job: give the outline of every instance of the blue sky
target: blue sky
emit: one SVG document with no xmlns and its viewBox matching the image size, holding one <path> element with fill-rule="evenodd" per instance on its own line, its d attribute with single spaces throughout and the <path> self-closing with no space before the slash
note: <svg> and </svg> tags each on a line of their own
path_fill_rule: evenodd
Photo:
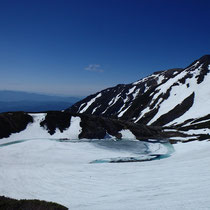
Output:
<svg viewBox="0 0 210 210">
<path fill-rule="evenodd" d="M 84 96 L 121 83 L 131 83 L 156 71 L 177 67 L 185 67 L 195 60 L 205 54 L 210 54 L 210 0 L 176 0 L 172 1 L 166 0 L 44 0 L 29 1 L 25 0 L 0 0 L 0 89 L 29 91 L 65 95 Z"/>
</svg>

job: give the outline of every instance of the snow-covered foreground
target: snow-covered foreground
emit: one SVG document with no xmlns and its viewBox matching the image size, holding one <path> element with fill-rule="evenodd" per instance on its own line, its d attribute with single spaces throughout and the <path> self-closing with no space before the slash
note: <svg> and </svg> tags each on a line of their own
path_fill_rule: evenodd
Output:
<svg viewBox="0 0 210 210">
<path fill-rule="evenodd" d="M 116 143 L 112 142 L 112 146 L 108 146 L 104 142 L 100 143 L 96 142 L 61 142 L 53 140 L 41 139 L 36 139 L 3 146 L 0 147 L 0 195 L 3 195 L 15 198 L 28 198 L 39 199 L 57 202 L 72 209 L 83 210 L 125 210 L 130 209 L 135 210 L 144 209 L 142 210 L 183 209 L 210 209 L 210 169 L 209 165 L 210 161 L 210 142 L 198 142 L 182 143 L 175 145 L 175 151 L 171 157 L 163 159 L 144 162 L 120 163 L 101 163 L 94 164 L 89 162 L 98 159 L 103 159 L 117 157 L 124 157 L 137 156 L 139 150 L 144 152 L 149 148 L 144 143 L 140 145 L 134 141 L 134 146 L 123 146 L 124 142 L 119 148 Z M 161 145 L 156 144 L 148 146 L 154 152 L 158 152 Z M 160 149 L 164 152 L 164 146 Z"/>
</svg>

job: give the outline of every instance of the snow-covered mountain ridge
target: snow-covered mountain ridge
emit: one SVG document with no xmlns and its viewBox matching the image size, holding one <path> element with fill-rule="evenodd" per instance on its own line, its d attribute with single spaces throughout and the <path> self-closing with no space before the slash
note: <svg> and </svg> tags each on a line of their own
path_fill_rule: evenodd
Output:
<svg viewBox="0 0 210 210">
<path fill-rule="evenodd" d="M 179 141 L 185 141 L 210 139 L 210 97 L 209 99 L 210 91 L 209 87 L 210 83 L 210 55 L 206 55 L 193 63 L 185 69 L 171 69 L 166 71 L 158 72 L 131 84 L 125 85 L 118 85 L 115 87 L 109 88 L 88 97 L 72 106 L 72 107 L 64 111 L 54 111 L 42 113 L 11 112 L 7 113 L 0 113 L 0 135 L 1 143 L 3 138 L 14 140 L 36 138 L 79 139 L 95 139 L 114 138 L 118 139 L 127 138 L 143 140 L 154 139 L 159 140 L 168 139 L 174 142 Z"/>
<path fill-rule="evenodd" d="M 210 89 L 210 55 L 205 55 L 191 64 L 187 68 L 181 69 L 172 69 L 160 72 L 156 72 L 149 76 L 130 84 L 124 85 L 118 85 L 114 87 L 103 90 L 95 94 L 89 96 L 66 110 L 73 113 L 82 113 L 102 116 L 116 118 L 140 124 L 144 124 L 156 126 L 161 126 L 177 128 L 187 131 L 187 128 L 192 129 L 204 129 L 208 130 L 207 132 L 203 131 L 203 133 L 208 133 L 209 129 L 210 115 Z"/>
</svg>

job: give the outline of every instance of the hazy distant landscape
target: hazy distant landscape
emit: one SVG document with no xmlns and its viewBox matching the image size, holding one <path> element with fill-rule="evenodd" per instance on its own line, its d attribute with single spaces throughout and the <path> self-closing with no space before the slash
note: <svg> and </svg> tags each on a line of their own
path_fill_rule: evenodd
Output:
<svg viewBox="0 0 210 210">
<path fill-rule="evenodd" d="M 37 112 L 53 110 L 62 110 L 67 108 L 74 104 L 76 102 L 80 100 L 82 98 L 73 97 L 55 96 L 44 94 L 33 93 L 20 91 L 6 91 L 2 90 L 1 92 L 0 90 L 0 112 L 22 111 L 29 112 Z"/>
</svg>

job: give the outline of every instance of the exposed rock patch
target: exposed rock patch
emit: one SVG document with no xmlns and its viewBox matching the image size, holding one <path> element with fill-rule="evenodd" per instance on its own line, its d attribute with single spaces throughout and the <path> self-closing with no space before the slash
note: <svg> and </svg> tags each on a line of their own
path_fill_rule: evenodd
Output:
<svg viewBox="0 0 210 210">
<path fill-rule="evenodd" d="M 57 127 L 62 133 L 65 129 L 69 128 L 70 124 L 70 120 L 72 115 L 69 113 L 58 111 L 49 111 L 46 116 L 44 120 L 40 123 L 41 126 L 47 129 L 50 134 L 53 135 L 55 132 Z"/>
<path fill-rule="evenodd" d="M 17 133 L 23 130 L 27 127 L 28 123 L 32 123 L 33 122 L 33 118 L 31 116 L 24 112 L 9 112 L 7 113 L 0 113 L 0 138 L 4 138 L 9 137 L 11 133 Z"/>
<path fill-rule="evenodd" d="M 190 96 L 185 99 L 182 103 L 177 105 L 174 109 L 170 110 L 169 112 L 163 115 L 152 124 L 153 126 L 157 125 L 161 126 L 166 124 L 181 116 L 190 109 L 190 108 L 193 104 L 194 100 L 194 94 L 193 92 Z"/>
<path fill-rule="evenodd" d="M 69 209 L 59 204 L 53 202 L 49 202 L 38 200 L 18 200 L 10 198 L 4 196 L 0 196 L 0 209 L 5 210 L 65 210 Z"/>
</svg>

